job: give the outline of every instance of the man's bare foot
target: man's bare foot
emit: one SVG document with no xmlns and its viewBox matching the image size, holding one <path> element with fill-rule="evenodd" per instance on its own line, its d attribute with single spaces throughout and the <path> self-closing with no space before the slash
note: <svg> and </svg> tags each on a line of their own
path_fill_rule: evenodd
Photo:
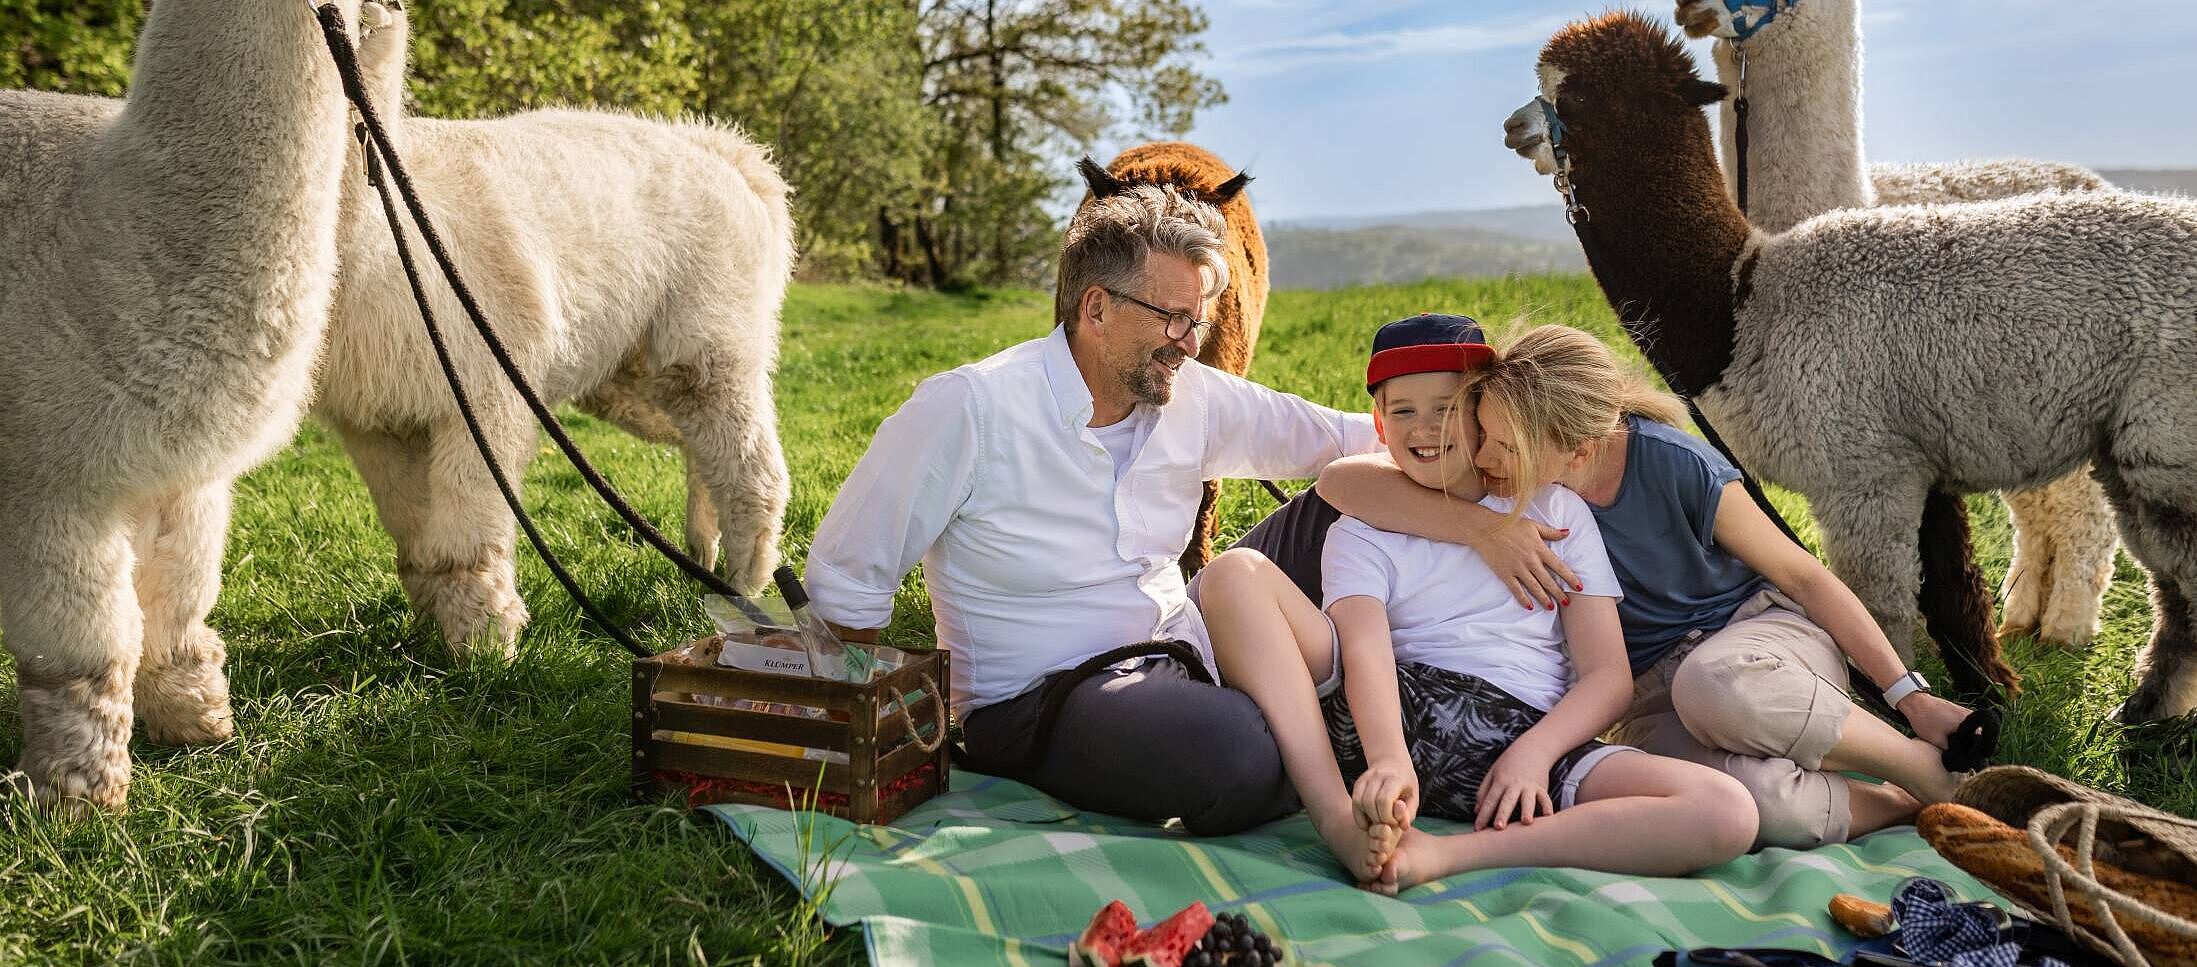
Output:
<svg viewBox="0 0 2197 967">
<path fill-rule="evenodd" d="M 1398 837 L 1395 828 L 1382 823 L 1363 828 L 1355 822 L 1353 814 L 1343 814 L 1324 822 L 1315 817 L 1315 828 L 1334 855 L 1356 881 L 1363 882 L 1373 879 L 1384 865 L 1390 861 L 1397 849 Z"/>
</svg>

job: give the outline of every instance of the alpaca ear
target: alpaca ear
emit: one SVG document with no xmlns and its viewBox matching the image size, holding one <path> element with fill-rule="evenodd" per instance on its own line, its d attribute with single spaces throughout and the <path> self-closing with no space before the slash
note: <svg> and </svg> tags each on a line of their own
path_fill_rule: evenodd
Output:
<svg viewBox="0 0 2197 967">
<path fill-rule="evenodd" d="M 1677 82 L 1675 90 L 1679 97 L 1691 106 L 1698 107 L 1720 102 L 1728 97 L 1729 91 L 1724 85 L 1692 77 L 1688 77 Z"/>
<path fill-rule="evenodd" d="M 1239 171 L 1235 176 L 1222 183 L 1211 191 L 1212 202 L 1217 205 L 1222 205 L 1234 200 L 1244 189 L 1252 178 L 1245 171 Z"/>
<path fill-rule="evenodd" d="M 1095 198 L 1103 199 L 1119 193 L 1125 186 L 1087 155 L 1077 163 L 1077 168 L 1087 186 Z"/>
</svg>

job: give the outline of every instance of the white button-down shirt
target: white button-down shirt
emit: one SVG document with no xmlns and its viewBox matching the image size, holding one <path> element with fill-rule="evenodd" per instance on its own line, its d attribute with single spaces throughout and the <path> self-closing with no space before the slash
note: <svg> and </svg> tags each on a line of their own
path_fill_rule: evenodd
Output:
<svg viewBox="0 0 2197 967">
<path fill-rule="evenodd" d="M 1070 353 L 1063 328 L 927 380 L 880 428 L 819 527 L 808 558 L 807 581 L 817 613 L 846 628 L 886 626 L 899 582 L 921 560 L 941 645 L 953 653 L 953 702 L 962 713 L 1020 695 L 1048 675 L 1122 644 L 1155 639 L 1186 639 L 1209 658 L 1211 645 L 1176 564 L 1190 537 L 1204 479 L 1308 477 L 1339 456 L 1370 451 L 1378 445 L 1369 415 L 1342 413 L 1187 360 L 1175 375 L 1172 401 L 1163 407 L 1137 406 L 1150 425 L 1126 472 L 1117 481 L 1113 460 L 1089 427 L 1094 401 Z"/>
</svg>

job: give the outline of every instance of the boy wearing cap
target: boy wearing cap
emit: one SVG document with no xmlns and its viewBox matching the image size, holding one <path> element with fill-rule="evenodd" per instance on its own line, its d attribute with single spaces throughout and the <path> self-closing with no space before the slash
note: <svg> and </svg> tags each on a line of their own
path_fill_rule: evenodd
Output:
<svg viewBox="0 0 2197 967">
<path fill-rule="evenodd" d="M 1615 719 L 1584 708 L 1558 712 L 1575 677 L 1567 634 L 1592 642 L 1598 664 L 1624 665 L 1614 604 L 1621 595 L 1590 511 L 1576 493 L 1550 485 L 1531 494 L 1524 516 L 1569 533 L 1553 547 L 1578 577 L 1580 590 L 1556 610 L 1519 605 L 1504 581 L 1469 547 L 1380 530 L 1348 516 L 1334 521 L 1319 556 L 1324 613 L 1273 563 L 1252 549 L 1230 550 L 1201 576 L 1199 597 L 1224 680 L 1251 695 L 1269 721 L 1291 779 L 1323 838 L 1361 885 L 1386 892 L 1473 868 L 1553 863 L 1669 876 L 1731 858 L 1746 847 L 1727 836 L 1673 849 L 1668 837 L 1686 838 L 1683 800 L 1657 794 L 1676 784 L 1694 783 L 1694 793 L 1747 802 L 1745 791 L 1712 770 L 1595 740 Z M 1477 324 L 1463 316 L 1425 314 L 1387 324 L 1376 334 L 1366 376 L 1377 429 L 1394 462 L 1416 483 L 1507 514 L 1511 501 L 1485 493 L 1473 460 L 1478 437 L 1468 380 L 1492 355 Z M 1595 821 L 1675 824 L 1651 852 L 1608 846 L 1601 856 L 1541 852 L 1552 834 L 1592 844 Z M 1483 833 L 1431 838 L 1410 826 L 1419 813 L 1474 823 Z M 1578 818 L 1556 812 L 1593 800 L 1617 800 Z M 1612 778 L 1589 781 L 1613 759 Z"/>
</svg>

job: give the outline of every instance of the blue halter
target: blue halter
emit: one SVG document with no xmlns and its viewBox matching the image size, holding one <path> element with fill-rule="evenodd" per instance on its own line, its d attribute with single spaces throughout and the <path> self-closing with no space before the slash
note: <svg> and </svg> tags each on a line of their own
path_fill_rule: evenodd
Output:
<svg viewBox="0 0 2197 967">
<path fill-rule="evenodd" d="M 1546 97 L 1537 95 L 1533 100 L 1540 108 L 1544 119 L 1547 139 L 1555 169 L 1554 175 L 1555 185 L 1564 198 L 1567 221 L 1576 226 L 1588 220 L 1589 216 L 1587 208 L 1577 200 L 1575 189 L 1570 180 L 1568 151 L 1563 147 L 1567 130 L 1556 110 L 1553 102 Z"/>
<path fill-rule="evenodd" d="M 1727 11 L 1731 13 L 1735 32 L 1734 40 L 1743 41 L 1749 39 L 1775 19 L 1783 11 L 1796 5 L 1800 0 L 1723 0 Z"/>
</svg>

